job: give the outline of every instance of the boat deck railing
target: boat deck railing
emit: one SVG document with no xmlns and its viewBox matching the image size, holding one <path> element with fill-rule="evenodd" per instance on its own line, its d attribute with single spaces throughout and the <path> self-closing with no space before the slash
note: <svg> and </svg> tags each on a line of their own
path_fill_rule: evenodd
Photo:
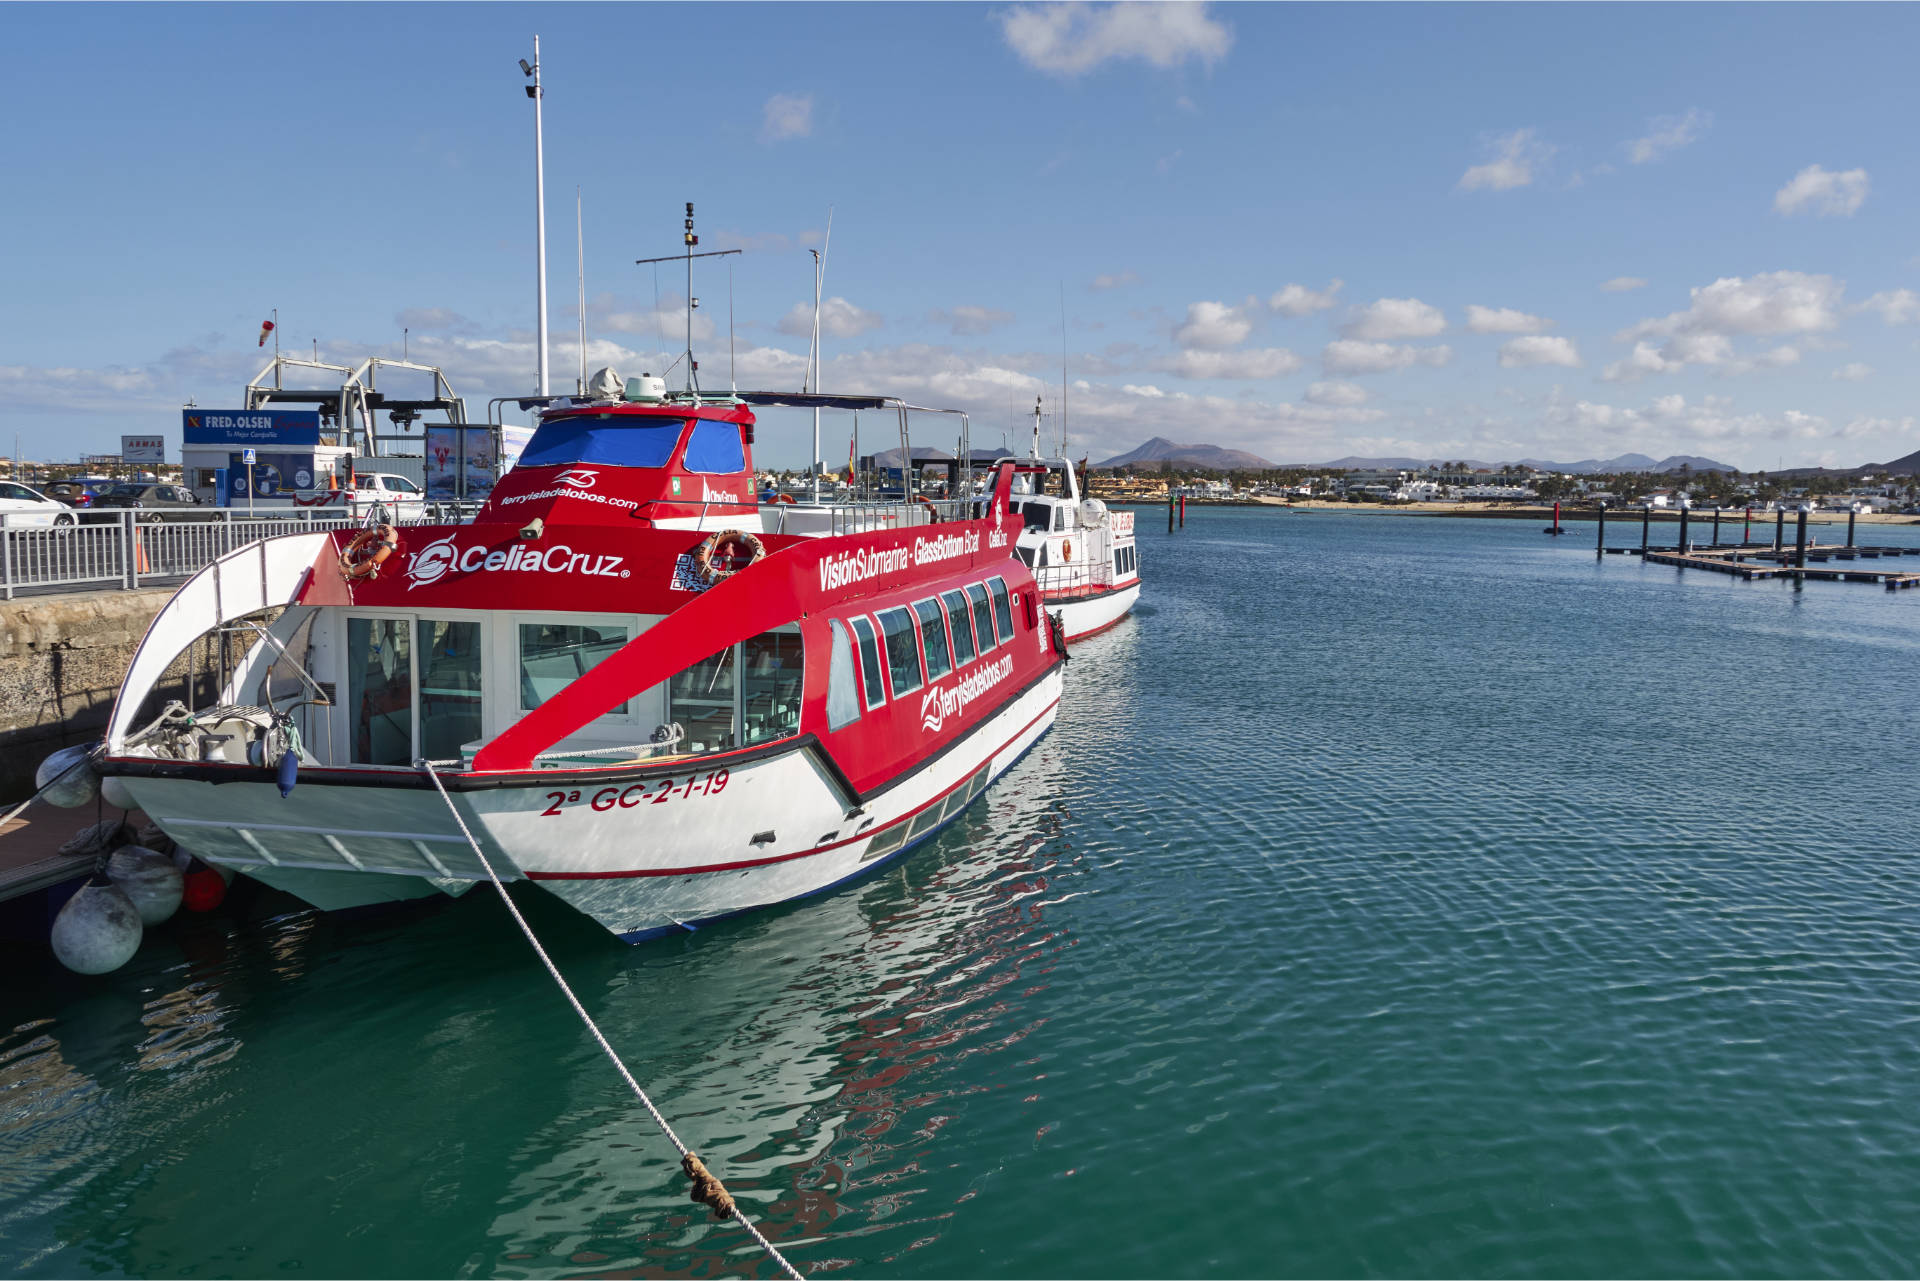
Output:
<svg viewBox="0 0 1920 1281">
<path fill-rule="evenodd" d="M 81 523 L 65 526 L 23 525 L 16 516 L 0 517 L 0 597 L 10 600 L 21 594 L 80 590 L 125 589 L 175 583 L 192 575 L 215 559 L 255 540 L 286 534 L 358 526 L 362 521 L 346 509 L 321 513 L 303 510 L 248 513 L 227 510 L 174 516 L 123 510 L 114 512 L 77 513 Z M 430 504 L 421 517 L 393 521 L 399 525 L 456 523 L 471 518 L 469 513 Z"/>
</svg>

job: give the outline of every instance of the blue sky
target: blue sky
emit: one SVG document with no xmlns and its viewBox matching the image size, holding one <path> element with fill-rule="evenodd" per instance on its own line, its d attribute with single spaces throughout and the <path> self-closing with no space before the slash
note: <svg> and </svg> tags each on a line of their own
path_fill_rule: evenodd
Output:
<svg viewBox="0 0 1920 1281">
<path fill-rule="evenodd" d="M 895 392 L 973 412 L 975 443 L 996 443 L 1039 394 L 1058 403 L 1065 294 L 1070 452 L 1108 456 L 1156 435 L 1243 448 L 1284 463 L 1356 454 L 1489 459 L 1699 453 L 1747 468 L 1883 461 L 1915 449 L 1916 338 L 1920 338 L 1920 182 L 1912 139 L 1919 12 L 1908 6 L 450 5 L 5 6 L 15 116 L 0 141 L 7 191 L 0 205 L 0 451 L 17 431 L 30 458 L 116 448 L 120 433 L 177 432 L 179 404 L 231 405 L 259 363 L 258 323 L 278 307 L 283 341 L 344 362 L 410 350 L 444 365 L 473 406 L 533 384 L 531 112 L 515 62 L 540 34 L 545 67 L 552 363 L 558 391 L 576 376 L 573 189 L 584 191 L 590 366 L 658 372 L 679 347 L 680 272 L 654 277 L 632 260 L 676 249 L 683 201 L 695 200 L 704 248 L 745 247 L 732 263 L 741 386 L 799 386 L 810 257 L 833 207 L 825 387 Z M 704 381 L 725 384 L 725 266 L 699 271 Z"/>
</svg>

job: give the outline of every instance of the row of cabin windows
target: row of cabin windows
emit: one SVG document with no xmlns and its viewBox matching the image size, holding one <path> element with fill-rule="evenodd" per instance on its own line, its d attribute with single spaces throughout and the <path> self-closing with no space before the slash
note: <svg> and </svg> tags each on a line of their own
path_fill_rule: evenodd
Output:
<svg viewBox="0 0 1920 1281">
<path fill-rule="evenodd" d="M 949 674 L 1014 638 L 1011 598 L 1004 578 L 998 577 L 871 615 L 831 621 L 832 647 L 828 693 L 828 729 L 836 730 L 858 719 L 862 709 L 880 708 L 890 695 L 897 699 Z M 858 692 L 855 680 L 855 650 L 858 654 Z"/>
<path fill-rule="evenodd" d="M 1137 572 L 1137 561 L 1136 546 L 1129 544 L 1114 548 L 1113 552 L 1115 575 L 1124 578 Z"/>
<path fill-rule="evenodd" d="M 459 759 L 464 746 L 485 737 L 482 626 L 474 620 L 352 617 L 347 620 L 348 707 L 353 761 L 364 764 L 407 765 L 420 756 L 438 760 Z M 681 726 L 680 739 L 664 749 L 673 755 L 719 752 L 798 734 L 804 673 L 803 644 L 795 624 L 732 645 L 668 679 L 663 724 Z M 524 712 L 536 708 L 625 645 L 634 635 L 626 624 L 542 622 L 517 624 L 517 708 Z M 633 719 L 636 701 L 629 699 L 605 713 L 601 723 Z"/>
</svg>

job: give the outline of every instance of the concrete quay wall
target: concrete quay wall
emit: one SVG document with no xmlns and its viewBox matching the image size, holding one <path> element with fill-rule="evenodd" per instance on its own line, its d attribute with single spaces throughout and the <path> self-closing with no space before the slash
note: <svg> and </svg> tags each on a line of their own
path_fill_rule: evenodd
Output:
<svg viewBox="0 0 1920 1281">
<path fill-rule="evenodd" d="M 98 738 L 104 730 L 119 686 L 149 623 L 172 596 L 173 587 L 149 590 L 84 592 L 21 598 L 0 603 L 0 800 L 17 801 L 32 793 L 34 773 L 45 756 L 61 747 Z M 183 659 L 172 676 L 184 682 L 186 665 Z"/>
</svg>

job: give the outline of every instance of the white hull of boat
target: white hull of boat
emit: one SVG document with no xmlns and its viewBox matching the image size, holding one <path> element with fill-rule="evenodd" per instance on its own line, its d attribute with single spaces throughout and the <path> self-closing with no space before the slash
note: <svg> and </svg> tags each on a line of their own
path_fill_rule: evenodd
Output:
<svg viewBox="0 0 1920 1281">
<path fill-rule="evenodd" d="M 1043 596 L 1045 608 L 1050 612 L 1060 615 L 1067 640 L 1072 642 L 1097 633 L 1114 625 L 1129 613 L 1139 598 L 1141 588 L 1139 579 L 1122 587 L 1096 595 L 1055 597 Z"/>
<path fill-rule="evenodd" d="M 907 851 L 953 819 L 1051 727 L 1061 695 L 1063 671 L 1056 667 L 952 748 L 861 805 L 852 799 L 812 748 L 800 747 L 737 765 L 689 762 L 687 770 L 617 785 L 554 783 L 450 792 L 452 798 L 502 879 L 531 879 L 627 940 L 637 941 L 736 913 L 817 893 Z M 324 908 L 336 909 L 463 889 L 487 876 L 437 792 L 415 787 L 345 787 L 305 782 L 284 800 L 271 780 L 212 784 L 194 780 L 130 777 L 124 779 L 147 814 L 180 845 L 209 862 L 239 869 Z"/>
</svg>

